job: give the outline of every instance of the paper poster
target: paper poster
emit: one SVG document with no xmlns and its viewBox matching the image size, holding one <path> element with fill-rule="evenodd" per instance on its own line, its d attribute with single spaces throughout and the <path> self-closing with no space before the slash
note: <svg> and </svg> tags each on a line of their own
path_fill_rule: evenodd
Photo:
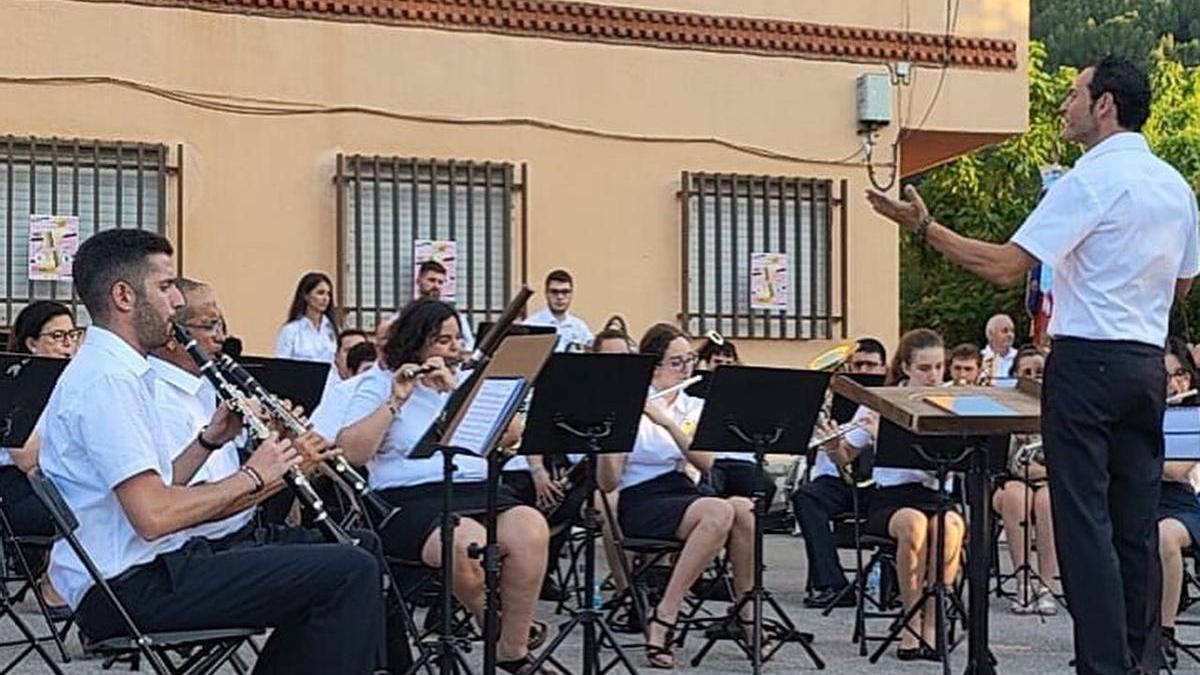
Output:
<svg viewBox="0 0 1200 675">
<path fill-rule="evenodd" d="M 445 283 L 441 290 L 440 299 L 453 304 L 456 300 L 456 269 L 457 251 L 456 242 L 452 240 L 415 240 L 414 245 L 414 273 L 413 296 L 415 300 L 420 294 L 417 279 L 421 264 L 428 261 L 435 261 L 441 264 L 447 271 Z"/>
<path fill-rule="evenodd" d="M 71 279 L 73 259 L 79 243 L 79 222 L 76 216 L 35 215 L 31 215 L 28 232 L 29 240 L 28 244 L 29 258 L 28 279 L 33 280 L 42 280 L 57 281 Z"/>
<path fill-rule="evenodd" d="M 791 305 L 790 289 L 788 285 L 789 275 L 787 254 L 770 252 L 752 252 L 750 263 L 750 306 L 752 310 L 789 310 Z"/>
</svg>

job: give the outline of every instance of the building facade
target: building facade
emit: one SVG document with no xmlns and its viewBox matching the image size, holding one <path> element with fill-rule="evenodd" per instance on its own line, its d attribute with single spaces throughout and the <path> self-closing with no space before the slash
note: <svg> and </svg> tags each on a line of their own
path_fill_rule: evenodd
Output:
<svg viewBox="0 0 1200 675">
<path fill-rule="evenodd" d="M 454 256 L 455 302 L 476 322 L 493 317 L 520 282 L 539 288 L 548 270 L 564 267 L 576 277 L 575 310 L 597 330 L 611 314 L 623 314 L 635 336 L 655 321 L 682 321 L 696 335 L 714 329 L 737 340 L 747 362 L 797 366 L 831 345 L 868 333 L 893 343 L 899 328 L 898 233 L 872 214 L 861 194 L 873 178 L 880 185 L 1024 131 L 1027 121 L 1028 1 L 968 0 L 948 7 L 939 0 L 796 2 L 792 0 L 606 0 L 594 3 L 528 0 L 6 0 L 0 8 L 7 39 L 0 42 L 0 220 L 5 226 L 0 323 L 34 297 L 70 298 L 69 281 L 29 280 L 29 215 L 77 217 L 81 235 L 113 226 L 158 228 L 177 244 L 182 274 L 214 285 L 232 328 L 252 353 L 269 353 L 298 277 L 309 269 L 329 272 L 349 322 L 369 327 L 412 295 L 414 263 L 424 255 Z M 856 82 L 864 74 L 883 74 L 891 98 L 889 123 L 876 129 L 868 172 L 856 106 Z"/>
</svg>

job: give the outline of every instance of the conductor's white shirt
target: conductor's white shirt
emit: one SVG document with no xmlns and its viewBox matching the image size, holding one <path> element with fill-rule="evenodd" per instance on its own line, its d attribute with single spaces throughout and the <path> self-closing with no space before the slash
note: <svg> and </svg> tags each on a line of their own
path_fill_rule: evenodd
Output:
<svg viewBox="0 0 1200 675">
<path fill-rule="evenodd" d="M 1175 280 L 1200 275 L 1200 249 L 1196 195 L 1177 170 L 1153 155 L 1141 134 L 1124 132 L 1111 136 L 1087 151 L 1069 172 L 1056 181 L 1010 241 L 1053 269 L 1054 306 L 1049 327 L 1050 335 L 1101 340 L 1129 340 L 1156 346 L 1165 345 Z"/>
<path fill-rule="evenodd" d="M 618 489 L 625 489 L 648 481 L 673 471 L 684 471 L 686 460 L 675 440 L 666 429 L 649 419 L 646 415 L 641 415 L 633 449 L 627 455 Z M 680 392 L 667 408 L 671 417 L 688 436 L 693 433 L 702 411 L 705 400 Z M 656 390 L 651 387 L 650 395 Z"/>
<path fill-rule="evenodd" d="M 196 438 L 202 428 L 211 420 L 216 408 L 214 392 L 201 378 L 161 359 L 151 356 L 149 362 L 156 375 L 155 396 L 164 424 L 164 429 L 172 448 L 172 455 L 177 458 Z M 240 458 L 234 443 L 228 443 L 220 449 L 213 451 L 189 481 L 189 485 L 217 482 L 234 474 L 240 469 Z M 251 506 L 221 520 L 199 524 L 185 531 L 188 536 L 219 538 L 238 531 L 253 518 L 255 508 Z"/>
<path fill-rule="evenodd" d="M 76 535 L 105 578 L 109 579 L 136 565 L 149 562 L 159 555 L 180 548 L 189 535 L 179 532 L 149 542 L 137 534 L 117 498 L 115 488 L 131 477 L 150 471 L 166 485 L 171 485 L 174 444 L 167 436 L 165 422 L 155 401 L 155 375 L 148 360 L 115 334 L 93 325 L 58 381 L 44 412 L 40 461 L 43 472 L 55 484 L 80 523 Z M 72 607 L 77 607 L 93 583 L 83 565 L 65 542 L 59 540 L 52 549 L 49 570 L 50 579 Z"/>
<path fill-rule="evenodd" d="M 278 334 L 275 351 L 275 357 L 329 363 L 333 363 L 337 350 L 337 332 L 333 324 L 327 316 L 322 315 L 320 327 L 315 327 L 307 317 L 303 316 L 284 325 Z"/>
<path fill-rule="evenodd" d="M 418 382 L 409 398 L 399 410 L 383 437 L 380 447 L 368 462 L 369 482 L 372 489 L 383 489 L 417 485 L 441 481 L 443 477 L 443 459 L 440 451 L 428 458 L 416 459 L 408 456 L 446 404 L 450 394 L 442 394 Z M 374 412 L 387 401 L 392 390 L 392 372 L 382 368 L 375 368 L 362 374 L 362 381 L 354 391 L 344 417 L 344 426 L 349 426 Z M 469 454 L 460 454 L 454 457 L 454 482 L 482 481 L 487 479 L 487 459 Z"/>
</svg>

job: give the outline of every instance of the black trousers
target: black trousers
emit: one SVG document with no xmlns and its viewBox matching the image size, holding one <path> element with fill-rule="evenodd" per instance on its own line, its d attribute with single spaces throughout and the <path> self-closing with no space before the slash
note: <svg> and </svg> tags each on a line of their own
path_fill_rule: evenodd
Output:
<svg viewBox="0 0 1200 675">
<path fill-rule="evenodd" d="M 853 510 L 852 488 L 839 477 L 822 476 L 799 486 L 792 497 L 793 509 L 803 537 L 809 572 L 808 587 L 817 591 L 838 590 L 849 584 L 841 565 L 831 529 L 831 516 Z"/>
<path fill-rule="evenodd" d="M 34 492 L 24 472 L 16 466 L 0 466 L 0 505 L 14 536 L 53 536 L 56 532 L 51 516 Z M 46 561 L 46 550 L 23 547 L 23 551 L 30 566 L 35 574 L 42 570 Z"/>
<path fill-rule="evenodd" d="M 1076 666 L 1078 673 L 1114 674 L 1139 669 L 1155 673 L 1161 663 L 1159 620 L 1162 577 L 1158 555 L 1157 516 L 1163 461 L 1163 418 L 1165 403 L 1165 373 L 1162 348 L 1137 343 L 1056 338 L 1043 378 L 1042 426 L 1052 500 L 1056 542 L 1067 601 L 1074 623 Z"/>
<path fill-rule="evenodd" d="M 754 463 L 736 460 L 717 459 L 710 470 L 709 475 L 713 489 L 716 495 L 724 497 L 740 496 L 751 498 L 757 488 L 762 487 L 768 508 L 772 502 L 776 491 L 775 483 L 767 479 Z"/>
<path fill-rule="evenodd" d="M 354 532 L 369 549 L 314 541 L 312 532 L 295 528 L 247 528 L 220 540 L 192 539 L 183 548 L 157 557 L 153 562 L 130 569 L 109 582 L 137 625 L 144 631 L 163 631 L 245 627 L 274 628 L 255 665 L 254 674 L 369 674 L 385 666 L 385 616 L 378 539 L 368 532 Z M 78 626 L 91 638 L 99 640 L 127 633 L 121 618 L 99 588 L 94 587 L 86 593 L 77 611 Z"/>
</svg>

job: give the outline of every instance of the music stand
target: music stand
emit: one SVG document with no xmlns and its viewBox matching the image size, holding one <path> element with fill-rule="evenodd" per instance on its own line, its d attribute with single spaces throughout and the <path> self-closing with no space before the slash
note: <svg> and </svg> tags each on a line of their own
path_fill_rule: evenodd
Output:
<svg viewBox="0 0 1200 675">
<path fill-rule="evenodd" d="M 294 404 L 302 406 L 306 414 L 311 414 L 315 410 L 323 395 L 333 364 L 323 362 L 255 356 L 242 356 L 238 361 L 265 389 Z"/>
<path fill-rule="evenodd" d="M 503 337 L 514 335 L 532 335 L 557 334 L 556 329 L 552 326 L 536 326 L 512 323 L 504 333 Z M 485 335 L 493 329 L 495 322 L 486 320 L 478 324 L 476 335 Z"/>
<path fill-rule="evenodd" d="M 684 393 L 695 398 L 705 398 L 709 387 L 711 383 L 711 379 L 713 371 L 695 371 L 694 376 L 700 377 L 700 380 L 685 388 Z"/>
<path fill-rule="evenodd" d="M 691 445 L 692 450 L 753 453 L 757 470 L 763 473 L 766 454 L 805 454 L 831 375 L 827 372 L 739 366 L 722 366 L 714 371 L 706 397 L 706 402 Z M 752 589 L 735 603 L 731 613 L 731 621 L 740 621 L 740 611 L 749 603 L 753 604 L 751 644 L 742 646 L 750 654 L 754 675 L 761 673 L 762 664 L 788 642 L 799 642 L 817 668 L 823 670 L 825 663 L 811 646 L 812 636 L 800 633 L 788 615 L 763 586 L 763 523 L 766 513 L 765 492 L 762 481 L 756 481 L 753 495 L 754 511 L 754 574 Z M 776 616 L 769 624 L 778 643 L 763 657 L 764 603 L 770 606 Z M 692 660 L 695 667 L 720 637 L 712 636 Z"/>
<path fill-rule="evenodd" d="M 634 445 L 656 359 L 648 355 L 558 353 L 552 356 L 536 382 L 534 396 L 521 446 L 523 454 L 582 453 L 585 466 L 584 487 L 587 498 L 584 503 L 584 588 L 595 588 L 595 537 L 600 528 L 599 516 L 592 499 L 596 486 L 596 465 L 600 454 L 628 452 Z M 591 598 L 582 598 L 578 609 L 570 610 L 571 618 L 528 670 L 535 672 L 557 650 L 576 627 L 583 627 L 583 675 L 595 675 L 610 670 L 597 662 L 598 651 L 606 640 L 629 673 L 637 674 L 600 609 L 592 605 Z"/>
</svg>

